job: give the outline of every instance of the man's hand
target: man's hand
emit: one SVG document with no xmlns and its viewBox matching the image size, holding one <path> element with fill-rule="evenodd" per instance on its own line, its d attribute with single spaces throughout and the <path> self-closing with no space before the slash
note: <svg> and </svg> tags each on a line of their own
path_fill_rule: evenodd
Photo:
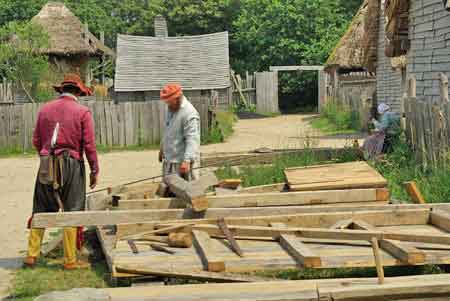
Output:
<svg viewBox="0 0 450 301">
<path fill-rule="evenodd" d="M 190 162 L 189 161 L 185 161 L 181 163 L 180 167 L 179 172 L 181 175 L 185 175 L 189 173 L 191 166 Z"/>
<path fill-rule="evenodd" d="M 94 189 L 96 186 L 98 182 L 98 175 L 94 174 L 91 173 L 90 176 L 90 186 L 88 186 L 92 189 Z"/>
<path fill-rule="evenodd" d="M 158 158 L 159 162 L 162 162 L 164 157 L 164 154 L 162 150 L 160 150 L 159 153 L 159 157 Z"/>
</svg>

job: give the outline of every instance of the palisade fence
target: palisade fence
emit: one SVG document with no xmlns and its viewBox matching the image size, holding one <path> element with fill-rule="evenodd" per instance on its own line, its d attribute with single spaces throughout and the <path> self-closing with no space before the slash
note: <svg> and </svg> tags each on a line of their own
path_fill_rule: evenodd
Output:
<svg viewBox="0 0 450 301">
<path fill-rule="evenodd" d="M 232 97 L 232 104 L 236 105 L 240 103 L 256 106 L 257 102 L 256 95 L 256 73 L 250 74 L 247 71 L 244 80 L 239 74 L 235 74 L 232 70 L 231 72 L 232 84 L 231 83 Z"/>
<path fill-rule="evenodd" d="M 81 101 L 82 104 L 88 106 L 92 113 L 95 124 L 95 132 L 97 144 L 108 146 L 118 146 L 151 145 L 160 143 L 163 132 L 167 106 L 160 102 L 131 102 L 115 104 L 110 101 Z M 36 121 L 37 114 L 42 104 L 38 103 L 27 103 L 25 104 L 6 104 L 0 105 L 0 149 L 7 149 L 19 151 L 25 151 L 32 148 L 32 135 Z M 207 102 L 199 101 L 192 101 L 199 113 L 201 118 L 201 128 L 203 134 L 207 133 L 214 121 L 214 114 Z"/>
<path fill-rule="evenodd" d="M 450 106 L 448 92 L 448 78 L 442 72 L 439 76 L 440 80 L 441 102 L 434 102 L 421 100 L 416 97 L 416 81 L 414 77 L 411 77 L 408 82 L 408 95 L 402 99 L 403 105 L 404 120 L 402 125 L 405 130 L 407 140 L 412 148 L 415 152 L 417 160 L 425 167 L 435 167 L 442 163 L 447 163 L 449 158 L 450 142 Z"/>
</svg>

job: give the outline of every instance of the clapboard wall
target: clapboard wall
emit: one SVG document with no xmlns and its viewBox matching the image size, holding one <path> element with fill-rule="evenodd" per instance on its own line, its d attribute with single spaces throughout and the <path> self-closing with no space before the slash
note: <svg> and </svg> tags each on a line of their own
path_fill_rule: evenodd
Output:
<svg viewBox="0 0 450 301">
<path fill-rule="evenodd" d="M 160 102 L 131 102 L 115 104 L 108 101 L 101 102 L 97 101 L 90 102 L 82 102 L 82 104 L 88 106 L 93 115 L 95 126 L 96 142 L 101 145 L 116 146 L 150 145 L 159 143 L 163 134 L 166 111 L 166 106 Z M 32 148 L 32 135 L 36 121 L 37 114 L 42 104 L 26 103 L 28 104 L 16 104 L 0 105 L 0 149 L 10 149 L 22 151 L 28 150 Z M 201 127 L 202 133 L 207 133 L 210 125 L 212 116 L 207 103 L 201 102 L 193 102 L 201 117 Z"/>
<path fill-rule="evenodd" d="M 384 6 L 385 0 L 381 0 L 381 8 L 379 20 L 379 28 L 377 57 L 377 102 L 379 103 L 384 102 L 390 105 L 393 110 L 399 113 L 401 109 L 402 85 L 402 74 L 400 70 L 393 70 L 391 63 L 391 58 L 385 55 L 385 21 Z"/>
<path fill-rule="evenodd" d="M 407 70 L 409 75 L 415 75 L 417 86 L 417 96 L 426 101 L 431 101 L 435 102 L 440 101 L 440 90 L 439 73 L 444 71 L 450 78 L 450 12 L 444 9 L 443 0 L 411 0 L 409 14 L 409 38 L 411 42 L 411 47 L 408 53 L 407 62 Z"/>
</svg>

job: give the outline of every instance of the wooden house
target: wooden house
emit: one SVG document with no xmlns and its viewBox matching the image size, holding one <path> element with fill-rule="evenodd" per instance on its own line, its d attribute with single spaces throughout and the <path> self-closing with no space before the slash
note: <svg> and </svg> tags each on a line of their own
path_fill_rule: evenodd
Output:
<svg viewBox="0 0 450 301">
<path fill-rule="evenodd" d="M 52 69 L 57 76 L 61 78 L 64 73 L 71 72 L 79 73 L 84 81 L 89 84 L 92 78 L 89 61 L 93 59 L 105 61 L 106 57 L 114 57 L 114 51 L 107 47 L 88 30 L 87 24 L 83 24 L 63 3 L 57 2 L 48 2 L 35 17 L 32 18 L 32 22 L 41 25 L 47 33 L 49 37 L 49 44 L 48 49 L 43 49 L 42 52 L 48 54 Z"/>
<path fill-rule="evenodd" d="M 227 106 L 231 97 L 230 92 L 230 76 L 229 53 L 228 32 L 223 32 L 193 36 L 168 37 L 166 21 L 163 17 L 159 16 L 155 18 L 155 37 L 143 36 L 119 35 L 117 39 L 117 50 L 115 84 L 115 100 L 120 101 L 159 101 L 159 90 L 168 82 L 177 82 L 182 85 L 186 96 L 191 99 L 209 98 L 214 90 L 219 94 L 218 101 L 219 105 Z"/>
</svg>

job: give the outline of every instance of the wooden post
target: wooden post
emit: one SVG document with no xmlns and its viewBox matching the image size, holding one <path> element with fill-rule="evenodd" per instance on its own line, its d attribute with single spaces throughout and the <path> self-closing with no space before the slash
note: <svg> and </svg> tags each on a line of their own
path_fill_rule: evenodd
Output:
<svg viewBox="0 0 450 301">
<path fill-rule="evenodd" d="M 101 70 L 102 68 L 101 80 L 101 84 L 104 85 L 105 85 L 105 63 L 106 57 L 104 53 L 102 55 L 102 59 L 101 63 L 102 65 Z M 105 44 L 105 35 L 104 31 L 101 31 L 100 34 L 100 40 L 103 45 Z"/>
<path fill-rule="evenodd" d="M 371 240 L 375 261 L 378 279 L 378 283 L 381 284 L 385 283 L 384 282 L 384 271 L 381 256 L 377 238 L 375 237 L 374 236 Z"/>
<path fill-rule="evenodd" d="M 440 89 L 441 103 L 448 103 L 449 101 L 449 83 L 447 75 L 443 73 L 441 73 L 439 74 L 440 80 Z"/>
<path fill-rule="evenodd" d="M 88 32 L 89 32 L 88 23 L 84 23 L 84 36 L 85 44 L 88 45 L 89 45 L 89 41 Z"/>
<path fill-rule="evenodd" d="M 405 182 L 404 185 L 406 190 L 408 194 L 411 198 L 414 203 L 423 204 L 427 203 L 426 202 L 422 195 L 417 187 L 416 183 L 413 181 L 409 181 L 411 182 Z"/>
<path fill-rule="evenodd" d="M 411 97 L 416 97 L 416 85 L 417 87 L 416 80 L 416 79 L 412 74 L 408 82 L 408 96 Z"/>
</svg>

